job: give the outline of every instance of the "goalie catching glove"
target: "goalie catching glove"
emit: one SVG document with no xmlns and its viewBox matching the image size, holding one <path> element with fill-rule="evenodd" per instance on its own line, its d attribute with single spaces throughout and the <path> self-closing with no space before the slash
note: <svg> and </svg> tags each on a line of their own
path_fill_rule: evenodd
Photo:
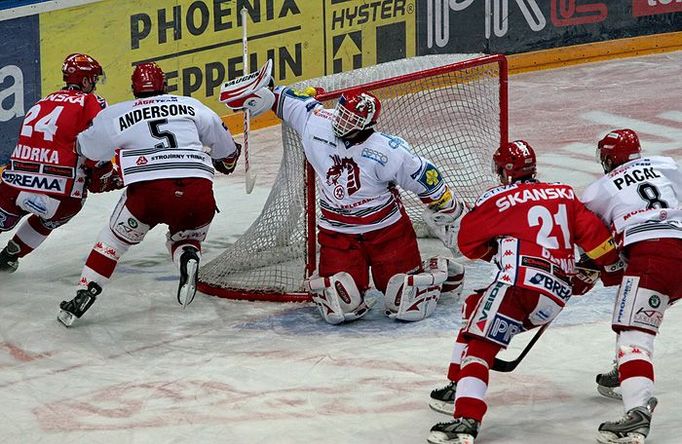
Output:
<svg viewBox="0 0 682 444">
<path fill-rule="evenodd" d="M 249 111 L 251 116 L 257 116 L 272 108 L 275 102 L 275 96 L 269 87 L 272 83 L 271 73 L 272 69 L 272 61 L 269 59 L 258 72 L 248 74 L 225 83 L 221 86 L 220 101 L 229 108 L 235 111 Z"/>
<path fill-rule="evenodd" d="M 239 157 L 241 153 L 241 144 L 235 142 L 236 150 L 234 153 L 222 159 L 213 159 L 212 163 L 215 169 L 216 170 L 226 175 L 232 174 L 236 168 L 237 162 Z"/>
<path fill-rule="evenodd" d="M 465 204 L 461 201 L 454 198 L 451 191 L 447 189 L 439 200 L 430 204 L 423 212 L 422 217 L 425 222 L 431 231 L 442 241 L 446 248 L 450 249 L 455 255 L 460 256 L 457 244 L 457 233 L 459 229 L 460 220 L 465 211 Z"/>
</svg>

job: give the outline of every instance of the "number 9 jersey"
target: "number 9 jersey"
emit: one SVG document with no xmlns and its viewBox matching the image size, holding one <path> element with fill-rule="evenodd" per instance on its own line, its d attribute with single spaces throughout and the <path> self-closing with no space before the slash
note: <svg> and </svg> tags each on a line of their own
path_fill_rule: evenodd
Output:
<svg viewBox="0 0 682 444">
<path fill-rule="evenodd" d="M 491 188 L 477 200 L 475 207 L 462 218 L 458 239 L 459 250 L 470 259 L 483 258 L 489 260 L 494 257 L 499 269 L 495 280 L 504 284 L 530 289 L 548 296 L 562 308 L 572 295 L 571 278 L 574 273 L 575 256 L 574 245 L 580 246 L 591 259 L 604 266 L 618 262 L 618 256 L 612 239 L 606 226 L 578 200 L 572 187 L 557 183 L 552 184 L 533 181 L 523 181 Z"/>
<path fill-rule="evenodd" d="M 610 226 L 618 243 L 624 246 L 648 239 L 669 238 L 682 238 L 682 209 L 680 209 L 680 200 L 682 193 L 682 173 L 673 158 L 657 156 L 641 158 L 622 164 L 589 186 L 582 195 L 582 200 L 588 208 L 600 216 L 603 221 Z"/>
</svg>

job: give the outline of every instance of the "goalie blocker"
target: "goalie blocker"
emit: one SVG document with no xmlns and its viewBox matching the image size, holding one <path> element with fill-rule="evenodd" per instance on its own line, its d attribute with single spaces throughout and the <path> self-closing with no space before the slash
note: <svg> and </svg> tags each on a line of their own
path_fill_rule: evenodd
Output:
<svg viewBox="0 0 682 444">
<path fill-rule="evenodd" d="M 398 273 L 389 280 L 384 298 L 385 312 L 389 318 L 404 321 L 418 321 L 429 317 L 435 309 L 441 294 L 446 293 L 460 296 L 463 284 L 464 267 L 455 261 L 442 257 L 434 257 L 424 263 L 422 272 L 412 274 Z M 365 293 L 361 293 L 351 275 L 345 272 L 340 272 L 328 277 L 314 277 L 306 281 L 306 287 L 312 294 L 312 298 L 325 321 L 332 324 L 354 321 L 364 316 L 373 307 L 364 300 Z"/>
</svg>

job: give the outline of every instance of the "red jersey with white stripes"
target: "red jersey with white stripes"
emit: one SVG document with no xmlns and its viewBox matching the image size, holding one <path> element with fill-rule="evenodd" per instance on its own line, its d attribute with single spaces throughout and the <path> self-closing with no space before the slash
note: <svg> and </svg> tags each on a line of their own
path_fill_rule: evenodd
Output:
<svg viewBox="0 0 682 444">
<path fill-rule="evenodd" d="M 321 210 L 320 227 L 342 233 L 359 234 L 387 227 L 395 223 L 402 217 L 398 187 L 416 193 L 425 204 L 453 197 L 437 167 L 427 160 L 412 153 L 407 142 L 396 136 L 375 132 L 362 142 L 351 144 L 336 136 L 332 127 L 333 110 L 325 109 L 315 99 L 288 88 L 277 88 L 275 92 L 277 99 L 275 107 L 276 114 L 299 134 L 308 161 L 316 172 Z"/>
<path fill-rule="evenodd" d="M 93 120 L 106 104 L 104 100 L 93 94 L 74 89 L 64 89 L 51 94 L 36 103 L 26 114 L 23 120 L 17 144 L 11 156 L 8 169 L 3 172 L 3 181 L 14 187 L 24 190 L 58 196 L 83 197 L 85 178 L 84 158 L 76 154 L 75 147 L 76 136 L 90 125 Z"/>
<path fill-rule="evenodd" d="M 574 271 L 575 256 L 574 245 L 578 245 L 593 259 L 603 265 L 610 265 L 618 261 L 618 256 L 608 230 L 604 224 L 578 200 L 573 189 L 567 185 L 529 181 L 500 186 L 487 191 L 478 199 L 474 208 L 462 218 L 458 239 L 459 248 L 464 255 L 473 259 L 492 256 L 493 252 L 499 269 L 496 280 L 507 284 L 535 290 L 550 297 L 562 307 L 572 294 L 570 278 Z"/>
</svg>

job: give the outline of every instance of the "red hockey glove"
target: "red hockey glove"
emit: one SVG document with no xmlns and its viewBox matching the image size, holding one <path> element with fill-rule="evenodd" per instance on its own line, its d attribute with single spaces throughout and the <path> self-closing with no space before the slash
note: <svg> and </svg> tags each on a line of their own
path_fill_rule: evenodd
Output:
<svg viewBox="0 0 682 444">
<path fill-rule="evenodd" d="M 222 159 L 213 159 L 213 165 L 216 170 L 226 175 L 230 174 L 235 170 L 237 163 L 239 157 L 241 152 L 241 145 L 235 142 L 236 147 L 236 151 L 232 154 Z"/>
<path fill-rule="evenodd" d="M 91 166 L 88 170 L 87 188 L 91 193 L 98 193 L 107 192 L 123 188 L 123 182 L 118 172 L 118 168 L 111 162 L 99 162 Z"/>
</svg>

